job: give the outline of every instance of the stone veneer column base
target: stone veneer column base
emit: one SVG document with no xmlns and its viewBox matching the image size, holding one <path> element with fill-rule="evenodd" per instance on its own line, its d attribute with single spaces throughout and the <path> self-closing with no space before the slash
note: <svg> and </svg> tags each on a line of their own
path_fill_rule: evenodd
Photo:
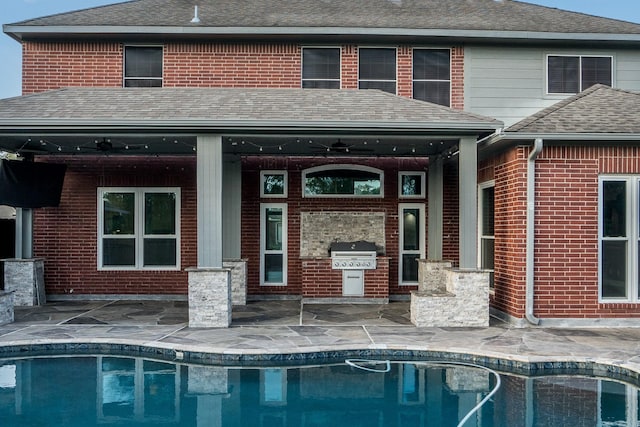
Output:
<svg viewBox="0 0 640 427">
<path fill-rule="evenodd" d="M 246 305 L 247 299 L 247 259 L 230 259 L 228 260 L 223 260 L 223 268 L 227 268 L 231 270 L 231 285 L 232 305 L 237 306 L 242 306 Z"/>
<path fill-rule="evenodd" d="M 189 316 L 189 327 L 221 327 L 225 328 L 230 326 L 232 313 L 231 292 L 231 274 L 230 269 L 224 268 L 188 268 L 188 294 Z"/>
<path fill-rule="evenodd" d="M 46 303 L 46 299 L 44 277 L 44 259 L 4 259 L 4 267 L 5 291 L 14 291 L 13 300 L 15 306 L 29 306 L 42 305 Z"/>
<path fill-rule="evenodd" d="M 440 275 L 444 274 L 445 285 L 444 289 L 421 290 L 412 292 L 410 308 L 411 312 L 411 322 L 418 327 L 485 327 L 489 326 L 490 311 L 489 306 L 489 272 L 474 270 L 463 270 L 447 269 L 443 271 L 438 268 L 436 274 Z"/>
<path fill-rule="evenodd" d="M 0 325 L 2 325 L 14 322 L 14 307 L 13 292 L 4 292 L 0 291 Z"/>
</svg>

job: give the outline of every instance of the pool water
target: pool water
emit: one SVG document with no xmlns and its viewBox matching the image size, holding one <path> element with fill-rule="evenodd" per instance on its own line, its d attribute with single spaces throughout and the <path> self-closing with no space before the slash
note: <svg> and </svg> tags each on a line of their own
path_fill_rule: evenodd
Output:
<svg viewBox="0 0 640 427">
<path fill-rule="evenodd" d="M 57 426 L 110 426 L 279 427 L 372 427 L 455 426 L 499 384 L 497 392 L 464 422 L 464 427 L 607 426 L 637 426 L 640 419 L 640 394 L 637 387 L 617 381 L 580 376 L 525 377 L 501 374 L 499 380 L 487 370 L 474 367 L 422 362 L 391 362 L 386 370 L 383 363 L 366 365 L 369 369 L 361 369 L 344 363 L 303 367 L 221 367 L 161 362 L 149 359 L 106 356 L 39 358 L 0 361 L 0 427 Z"/>
</svg>

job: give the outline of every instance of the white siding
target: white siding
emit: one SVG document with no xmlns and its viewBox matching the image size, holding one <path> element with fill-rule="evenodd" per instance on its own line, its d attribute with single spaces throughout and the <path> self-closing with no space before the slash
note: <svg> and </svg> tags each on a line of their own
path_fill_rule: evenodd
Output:
<svg viewBox="0 0 640 427">
<path fill-rule="evenodd" d="M 613 56 L 613 86 L 623 89 L 640 91 L 640 50 L 611 50 L 601 49 L 595 50 L 533 47 L 529 48 L 467 46 L 465 50 L 465 110 L 502 120 L 508 126 L 532 114 L 561 100 L 564 96 L 546 94 L 546 54 L 602 55 Z"/>
</svg>

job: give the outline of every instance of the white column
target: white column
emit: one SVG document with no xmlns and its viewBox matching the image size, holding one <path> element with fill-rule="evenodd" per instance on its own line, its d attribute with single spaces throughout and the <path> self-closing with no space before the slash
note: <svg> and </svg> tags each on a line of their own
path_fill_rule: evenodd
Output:
<svg viewBox="0 0 640 427">
<path fill-rule="evenodd" d="M 442 158 L 433 156 L 429 159 L 428 172 L 428 226 L 427 259 L 432 260 L 442 260 L 443 236 L 443 163 Z"/>
<path fill-rule="evenodd" d="M 33 213 L 32 209 L 22 208 L 16 208 L 15 235 L 15 258 L 20 259 L 29 259 L 33 257 Z"/>
<path fill-rule="evenodd" d="M 222 144 L 222 137 L 218 135 L 202 135 L 197 137 L 197 244 L 198 268 L 221 268 L 223 259 L 222 252 L 223 243 L 222 228 L 222 171 L 223 167 Z"/>
<path fill-rule="evenodd" d="M 459 264 L 461 269 L 477 269 L 477 151 L 476 136 L 461 138 L 459 144 L 459 215 L 460 219 L 459 230 Z"/>
</svg>

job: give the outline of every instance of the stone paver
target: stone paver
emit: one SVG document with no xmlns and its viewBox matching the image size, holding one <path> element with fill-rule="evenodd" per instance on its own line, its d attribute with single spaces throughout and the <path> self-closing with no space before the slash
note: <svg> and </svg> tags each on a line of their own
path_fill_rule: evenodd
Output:
<svg viewBox="0 0 640 427">
<path fill-rule="evenodd" d="M 342 350 L 380 350 L 451 352 L 496 358 L 509 361 L 528 362 L 562 361 L 593 362 L 625 369 L 640 374 L 640 328 L 563 329 L 513 328 L 494 320 L 491 327 L 473 328 L 419 328 L 407 323 L 408 302 L 394 302 L 387 305 L 304 305 L 297 301 L 273 301 L 253 302 L 234 310 L 231 328 L 188 328 L 186 302 L 134 301 L 107 301 L 50 303 L 42 307 L 16 308 L 16 322 L 0 326 L 0 346 L 40 343 L 97 343 L 142 345 L 164 349 L 228 355 L 285 354 Z"/>
</svg>

